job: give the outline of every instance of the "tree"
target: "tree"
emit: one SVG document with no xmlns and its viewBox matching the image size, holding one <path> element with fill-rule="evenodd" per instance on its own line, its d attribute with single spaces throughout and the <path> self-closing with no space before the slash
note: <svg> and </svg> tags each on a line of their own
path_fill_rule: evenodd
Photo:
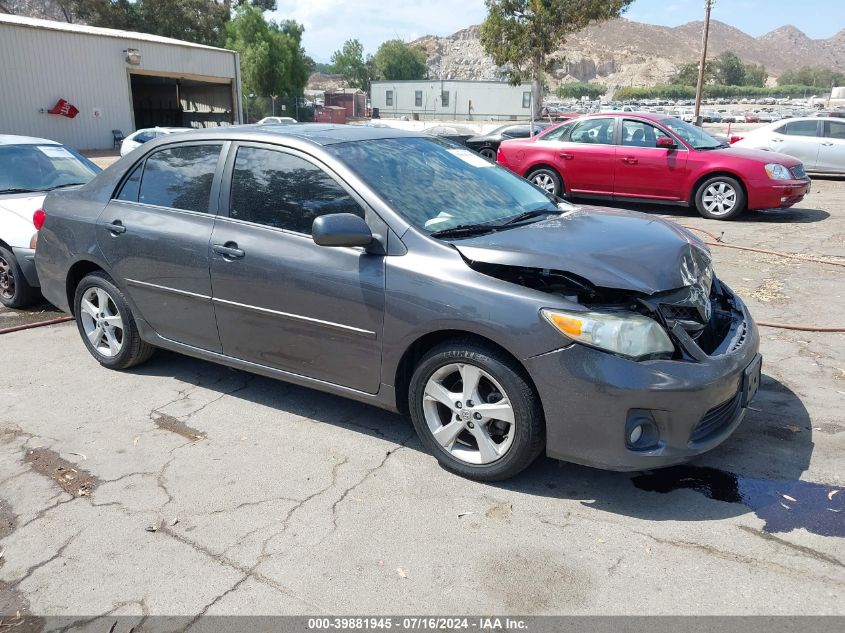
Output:
<svg viewBox="0 0 845 633">
<path fill-rule="evenodd" d="M 591 100 L 595 100 L 606 93 L 607 88 L 599 84 L 576 82 L 571 83 L 565 83 L 560 85 L 557 90 L 557 96 L 561 98 L 578 99 L 586 95 Z"/>
<path fill-rule="evenodd" d="M 827 68 L 819 67 L 804 67 L 797 70 L 785 71 L 778 77 L 778 86 L 791 86 L 800 85 L 829 90 L 833 86 L 845 85 L 845 74 Z"/>
<path fill-rule="evenodd" d="M 425 79 L 428 74 L 426 55 L 422 49 L 408 45 L 399 39 L 394 39 L 383 42 L 372 59 L 372 69 L 374 77 L 384 80 L 406 80 Z"/>
<path fill-rule="evenodd" d="M 340 50 L 336 51 L 331 58 L 331 72 L 342 76 L 349 86 L 364 90 L 368 89 L 370 78 L 370 72 L 364 57 L 363 46 L 359 40 L 353 39 L 345 42 Z"/>
<path fill-rule="evenodd" d="M 685 64 L 679 68 L 675 75 L 671 78 L 670 83 L 685 86 L 693 86 L 697 85 L 698 74 L 699 70 L 699 63 L 694 62 Z M 717 74 L 715 64 L 711 61 L 707 61 L 705 65 L 704 80 L 704 84 L 711 84 L 716 82 Z"/>
<path fill-rule="evenodd" d="M 744 74 L 745 78 L 744 85 L 751 86 L 761 87 L 765 86 L 768 75 L 764 65 L 746 64 L 744 68 Z"/>
<path fill-rule="evenodd" d="M 135 3 L 139 26 L 145 31 L 159 35 L 212 46 L 218 46 L 223 42 L 225 35 L 225 26 L 231 16 L 224 5 L 213 0 L 140 0 Z"/>
<path fill-rule="evenodd" d="M 716 83 L 723 85 L 744 85 L 745 79 L 745 66 L 740 58 L 734 53 L 730 51 L 725 51 L 716 59 Z"/>
<path fill-rule="evenodd" d="M 548 56 L 563 44 L 567 35 L 578 31 L 592 23 L 618 17 L 634 0 L 512 0 L 485 0 L 488 12 L 480 30 L 481 41 L 484 48 L 498 66 L 505 68 L 512 85 L 531 80 L 535 113 L 539 114 L 542 103 L 542 83 L 545 72 L 549 71 Z"/>
<path fill-rule="evenodd" d="M 240 52 L 243 93 L 266 97 L 277 96 L 281 103 L 293 105 L 296 99 L 302 96 L 308 77 L 308 67 L 301 44 L 303 27 L 294 21 L 290 20 L 279 23 L 265 21 L 260 8 L 245 4 L 237 10 L 235 18 L 227 25 L 226 47 Z"/>
</svg>

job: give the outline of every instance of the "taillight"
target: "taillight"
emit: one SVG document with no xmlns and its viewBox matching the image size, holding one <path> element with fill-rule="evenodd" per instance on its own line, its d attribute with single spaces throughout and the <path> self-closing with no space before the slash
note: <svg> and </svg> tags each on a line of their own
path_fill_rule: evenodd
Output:
<svg viewBox="0 0 845 633">
<path fill-rule="evenodd" d="M 734 135 L 729 138 L 729 144 L 733 144 L 739 141 L 743 140 L 744 137 L 736 135 Z"/>
<path fill-rule="evenodd" d="M 43 227 L 46 217 L 46 212 L 42 209 L 37 209 L 33 215 L 33 223 L 37 231 Z"/>
</svg>

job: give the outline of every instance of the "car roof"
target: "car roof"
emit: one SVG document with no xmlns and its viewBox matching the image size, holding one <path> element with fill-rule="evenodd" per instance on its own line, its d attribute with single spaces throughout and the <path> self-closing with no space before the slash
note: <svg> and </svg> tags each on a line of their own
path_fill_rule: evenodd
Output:
<svg viewBox="0 0 845 633">
<path fill-rule="evenodd" d="M 185 134 L 186 138 L 212 140 L 218 138 L 235 138 L 259 141 L 264 137 L 291 137 L 307 141 L 322 146 L 348 142 L 395 138 L 431 138 L 421 132 L 410 132 L 387 127 L 377 127 L 358 125 L 304 123 L 297 125 L 272 124 L 254 125 L 237 125 L 191 131 Z M 170 142 L 176 140 L 171 137 Z"/>
<path fill-rule="evenodd" d="M 640 112 L 625 112 L 617 110 L 604 112 L 589 114 L 578 118 L 591 118 L 612 116 L 625 117 L 636 117 L 657 122 L 667 119 L 676 117 L 662 113 Z"/>
<path fill-rule="evenodd" d="M 0 146 L 9 145 L 61 145 L 55 141 L 47 139 L 36 137 L 9 135 L 0 134 Z"/>
</svg>

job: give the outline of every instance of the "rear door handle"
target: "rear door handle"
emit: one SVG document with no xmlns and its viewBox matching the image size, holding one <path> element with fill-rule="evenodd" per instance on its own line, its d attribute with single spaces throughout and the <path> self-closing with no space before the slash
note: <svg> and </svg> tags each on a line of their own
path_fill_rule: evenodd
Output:
<svg viewBox="0 0 845 633">
<path fill-rule="evenodd" d="M 820 144 L 823 146 L 832 146 L 835 144 L 832 142 L 824 142 Z"/>
<path fill-rule="evenodd" d="M 566 153 L 564 152 L 559 154 L 560 157 L 566 160 L 570 160 L 574 158 L 574 155 L 570 153 Z"/>
<path fill-rule="evenodd" d="M 114 235 L 122 234 L 126 232 L 126 227 L 123 225 L 121 220 L 115 220 L 110 223 L 106 225 L 107 230 Z"/>
<path fill-rule="evenodd" d="M 237 259 L 245 257 L 245 252 L 237 247 L 237 243 L 229 241 L 224 244 L 213 244 L 212 247 L 213 251 L 221 255 L 225 258 Z"/>
<path fill-rule="evenodd" d="M 776 137 L 771 138 L 772 142 L 782 142 L 783 140 L 782 138 Z"/>
<path fill-rule="evenodd" d="M 624 157 L 626 158 L 622 158 L 622 162 L 633 165 L 638 163 L 638 159 L 634 157 Z"/>
</svg>

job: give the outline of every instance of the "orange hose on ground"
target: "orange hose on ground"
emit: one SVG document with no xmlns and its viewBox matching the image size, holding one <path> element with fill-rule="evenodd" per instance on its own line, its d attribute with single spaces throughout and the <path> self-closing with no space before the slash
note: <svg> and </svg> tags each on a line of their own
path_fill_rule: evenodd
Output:
<svg viewBox="0 0 845 633">
<path fill-rule="evenodd" d="M 845 332 L 845 327 L 833 327 L 811 326 L 800 324 L 784 324 L 762 321 L 755 321 L 758 326 L 812 332 L 819 332 L 832 333 Z"/>
<path fill-rule="evenodd" d="M 0 329 L 0 335 L 20 331 L 26 330 L 49 325 L 57 324 L 73 320 L 73 317 L 69 316 L 64 316 L 45 321 L 25 324 L 2 329 Z"/>
</svg>

